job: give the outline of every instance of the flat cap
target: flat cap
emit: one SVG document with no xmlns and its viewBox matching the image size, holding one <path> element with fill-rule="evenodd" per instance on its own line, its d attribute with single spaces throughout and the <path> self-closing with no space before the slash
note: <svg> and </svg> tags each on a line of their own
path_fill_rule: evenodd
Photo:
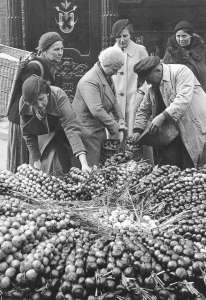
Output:
<svg viewBox="0 0 206 300">
<path fill-rule="evenodd" d="M 141 60 L 136 64 L 134 66 L 134 72 L 140 77 L 146 77 L 153 69 L 154 68 L 160 63 L 160 58 L 157 56 L 149 56 Z"/>
<path fill-rule="evenodd" d="M 193 25 L 189 22 L 184 20 L 183 20 L 179 22 L 178 22 L 175 27 L 174 30 L 175 33 L 180 30 L 185 30 L 189 32 L 189 33 L 193 33 L 194 31 Z"/>
<path fill-rule="evenodd" d="M 115 37 L 119 36 L 122 30 L 126 28 L 128 24 L 129 26 L 130 22 L 128 19 L 121 19 L 117 21 L 113 24 L 112 29 L 112 36 Z"/>
</svg>

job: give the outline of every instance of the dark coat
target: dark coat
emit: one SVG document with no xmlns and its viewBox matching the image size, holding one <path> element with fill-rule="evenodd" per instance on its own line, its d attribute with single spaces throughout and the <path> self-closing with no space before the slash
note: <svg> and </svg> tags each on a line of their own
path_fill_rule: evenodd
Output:
<svg viewBox="0 0 206 300">
<path fill-rule="evenodd" d="M 52 75 L 51 67 L 48 62 L 44 59 L 40 57 L 36 57 L 35 59 L 30 61 L 21 72 L 18 77 L 18 81 L 15 88 L 17 89 L 14 93 L 14 95 L 12 99 L 11 98 L 11 103 L 9 104 L 10 108 L 8 112 L 8 120 L 14 123 L 19 124 L 20 120 L 19 111 L 19 100 L 21 96 L 22 90 L 21 90 L 23 83 L 27 78 L 33 74 L 35 74 L 42 77 L 49 82 L 54 85 L 55 83 L 55 76 L 54 72 Z M 41 74 L 42 72 L 40 66 L 34 61 L 38 60 L 42 65 L 43 69 L 43 74 Z"/>
<path fill-rule="evenodd" d="M 163 60 L 164 63 L 169 64 L 181 64 L 185 65 L 191 69 L 205 91 L 206 91 L 206 45 L 203 40 L 199 35 L 195 34 L 193 34 L 192 41 L 189 47 L 184 48 L 178 45 L 175 35 L 172 35 L 168 40 L 168 41 L 165 54 Z"/>
<path fill-rule="evenodd" d="M 41 160 L 45 150 L 55 137 L 56 143 L 59 143 L 58 147 L 53 143 L 55 148 L 58 149 L 58 155 L 61 156 L 63 155 L 68 158 L 69 154 L 67 153 L 63 153 L 66 148 L 64 145 L 64 140 L 58 137 L 63 128 L 67 141 L 71 146 L 73 154 L 77 154 L 81 152 L 86 152 L 83 144 L 81 138 L 81 131 L 79 125 L 77 121 L 76 114 L 72 108 L 71 104 L 67 96 L 63 90 L 57 87 L 51 86 L 51 94 L 47 108 L 47 112 L 45 120 L 39 121 L 33 112 L 32 108 L 24 103 L 24 99 L 21 97 L 19 105 L 19 109 L 21 120 L 21 125 L 23 136 L 24 137 L 31 156 L 31 161 Z M 38 138 L 42 136 L 44 137 L 41 140 L 41 146 L 38 139 Z M 62 159 L 62 160 L 64 164 L 64 160 Z M 51 147 L 51 151 L 53 150 Z M 49 152 L 48 155 L 49 158 Z"/>
</svg>

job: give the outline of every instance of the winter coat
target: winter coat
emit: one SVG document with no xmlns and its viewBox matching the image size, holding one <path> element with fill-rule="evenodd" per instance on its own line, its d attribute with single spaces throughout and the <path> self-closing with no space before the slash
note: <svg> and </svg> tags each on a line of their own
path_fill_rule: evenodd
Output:
<svg viewBox="0 0 206 300">
<path fill-rule="evenodd" d="M 192 40 L 190 45 L 186 48 L 182 47 L 177 43 L 175 35 L 174 35 L 169 38 L 165 54 L 163 60 L 164 63 L 169 64 L 183 64 L 190 68 L 199 81 L 203 88 L 205 92 L 206 90 L 206 45 L 203 40 L 199 35 L 195 34 L 193 34 Z"/>
<path fill-rule="evenodd" d="M 160 89 L 166 109 L 165 110 L 176 123 L 180 133 L 181 138 L 195 166 L 205 163 L 200 161 L 203 154 L 203 150 L 206 142 L 206 94 L 203 90 L 199 82 L 189 68 L 185 66 L 176 64 L 162 64 L 163 68 L 163 76 L 160 85 Z M 135 128 L 144 130 L 146 127 L 149 120 L 150 119 L 155 117 L 156 106 L 154 90 L 150 87 L 141 104 L 137 113 Z"/>
<path fill-rule="evenodd" d="M 121 69 L 118 70 L 117 74 L 112 77 L 115 87 L 117 100 L 121 108 L 124 117 L 128 127 L 128 132 L 131 136 L 133 129 L 134 121 L 136 109 L 139 103 L 137 103 L 137 93 L 136 95 L 137 87 L 137 74 L 133 70 L 134 65 L 142 59 L 148 56 L 148 54 L 145 47 L 141 45 L 137 44 L 131 40 L 128 46 L 124 51 L 125 58 L 125 62 Z M 116 43 L 113 47 L 119 47 Z"/>
<path fill-rule="evenodd" d="M 115 97 L 114 93 L 98 63 L 96 63 L 80 80 L 78 83 L 75 96 L 72 105 L 78 116 L 79 121 L 82 128 L 82 138 L 87 151 L 88 164 L 91 166 L 96 165 L 100 162 L 100 157 L 102 145 L 106 137 L 105 129 L 107 129 L 111 135 L 118 134 L 118 121 L 123 118 L 120 108 Z"/>
<path fill-rule="evenodd" d="M 47 147 L 55 140 L 59 145 L 55 145 L 49 149 L 51 150 L 52 152 L 54 148 L 58 151 L 58 156 L 65 156 L 68 160 L 69 153 L 64 153 L 64 148 L 65 150 L 64 143 L 66 142 L 70 144 L 73 154 L 77 154 L 81 152 L 86 152 L 86 151 L 81 139 L 81 132 L 80 127 L 77 120 L 76 114 L 72 108 L 71 104 L 67 96 L 63 90 L 55 86 L 51 86 L 51 93 L 48 105 L 47 104 L 46 118 L 43 120 L 39 120 L 35 115 L 33 111 L 32 107 L 24 103 L 23 97 L 21 97 L 19 105 L 20 119 L 20 123 L 22 131 L 23 136 L 25 140 L 30 153 L 31 161 L 41 160 Z M 60 135 L 62 138 L 62 128 L 65 136 L 65 140 L 60 138 Z M 51 157 L 50 153 L 47 153 L 48 159 L 50 155 Z M 64 159 L 60 159 L 64 165 Z M 50 164 L 49 160 L 47 164 Z"/>
</svg>

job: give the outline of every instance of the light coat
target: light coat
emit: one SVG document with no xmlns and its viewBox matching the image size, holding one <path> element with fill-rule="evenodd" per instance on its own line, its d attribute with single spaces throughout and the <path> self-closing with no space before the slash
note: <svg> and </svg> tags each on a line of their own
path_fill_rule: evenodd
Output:
<svg viewBox="0 0 206 300">
<path fill-rule="evenodd" d="M 119 130 L 118 121 L 123 118 L 121 111 L 113 91 L 101 69 L 97 63 L 80 79 L 78 83 L 75 96 L 72 105 L 78 116 L 79 121 L 82 128 L 82 138 L 87 151 L 87 157 L 89 165 L 91 166 L 99 164 L 100 160 L 101 149 L 105 139 L 106 139 L 106 133 L 105 129 L 107 129 L 111 135 L 118 135 Z"/>
<path fill-rule="evenodd" d="M 125 60 L 124 64 L 121 69 L 118 70 L 117 74 L 112 77 L 114 83 L 116 94 L 117 100 L 127 124 L 128 128 L 128 134 L 131 135 L 133 130 L 135 115 L 136 109 L 139 105 L 136 92 L 137 90 L 137 79 L 138 79 L 137 75 L 133 70 L 134 65 L 142 59 L 148 56 L 148 54 L 145 47 L 141 45 L 137 44 L 131 40 L 130 41 L 128 47 L 124 51 Z M 116 43 L 113 47 L 119 47 Z"/>
<path fill-rule="evenodd" d="M 160 89 L 166 109 L 165 110 L 178 126 L 181 138 L 195 166 L 206 163 L 201 161 L 206 140 L 206 94 L 203 90 L 199 82 L 189 68 L 183 65 L 173 64 L 168 65 L 162 64 L 163 68 L 163 76 L 160 85 Z M 155 104 L 155 96 L 152 87 L 150 87 L 141 104 L 137 113 L 135 127 L 141 129 L 145 129 L 150 118 L 154 118 L 156 109 Z"/>
</svg>

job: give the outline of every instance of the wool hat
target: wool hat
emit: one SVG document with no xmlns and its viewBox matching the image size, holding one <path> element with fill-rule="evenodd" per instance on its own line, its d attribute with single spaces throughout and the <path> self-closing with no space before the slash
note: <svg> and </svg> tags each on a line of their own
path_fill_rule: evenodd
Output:
<svg viewBox="0 0 206 300">
<path fill-rule="evenodd" d="M 160 63 L 160 58 L 157 56 L 149 56 L 141 60 L 136 64 L 134 66 L 134 71 L 137 75 L 138 73 L 138 77 L 144 78 L 148 76 L 151 71 Z"/>
<path fill-rule="evenodd" d="M 185 31 L 192 34 L 194 32 L 194 28 L 192 24 L 190 22 L 183 20 L 179 22 L 178 22 L 175 27 L 174 30 L 175 33 L 180 30 L 187 30 Z"/>
<path fill-rule="evenodd" d="M 36 102 L 37 98 L 40 93 L 49 93 L 50 91 L 49 83 L 40 77 L 34 74 L 30 76 L 24 81 L 24 82 L 22 86 L 22 96 L 24 100 L 25 101 L 31 105 L 32 105 Z"/>
<path fill-rule="evenodd" d="M 115 37 L 119 36 L 122 30 L 126 28 L 129 24 L 131 24 L 129 20 L 127 19 L 121 19 L 117 21 L 113 24 L 112 29 L 112 36 Z"/>
<path fill-rule="evenodd" d="M 37 49 L 41 51 L 45 51 L 53 44 L 58 41 L 62 41 L 63 43 L 63 38 L 61 37 L 59 33 L 55 32 L 47 32 L 45 33 L 40 37 Z"/>
</svg>

